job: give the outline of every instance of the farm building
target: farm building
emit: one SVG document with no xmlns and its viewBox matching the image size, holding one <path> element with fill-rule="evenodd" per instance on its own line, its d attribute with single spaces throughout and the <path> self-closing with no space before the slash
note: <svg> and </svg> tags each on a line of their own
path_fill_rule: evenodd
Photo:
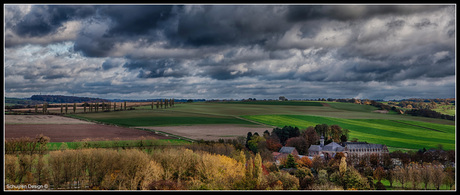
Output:
<svg viewBox="0 0 460 195">
<path fill-rule="evenodd" d="M 318 155 L 323 156 L 326 158 L 330 157 L 334 157 L 336 153 L 341 152 L 345 154 L 345 156 L 352 155 L 357 156 L 361 156 L 367 154 L 373 154 L 371 153 L 381 154 L 388 153 L 388 149 L 387 149 L 386 145 L 376 144 L 370 144 L 366 142 L 344 142 L 340 144 L 336 143 L 337 142 L 332 142 L 324 146 L 324 138 L 325 137 L 321 136 L 320 141 L 320 145 L 311 145 L 308 151 L 308 156 L 313 156 Z"/>
<path fill-rule="evenodd" d="M 280 152 L 273 152 L 272 154 L 277 165 L 278 164 L 279 164 L 281 159 L 286 158 L 290 154 L 294 156 L 300 156 L 295 148 L 296 147 L 287 147 L 283 146 L 279 151 Z"/>
</svg>

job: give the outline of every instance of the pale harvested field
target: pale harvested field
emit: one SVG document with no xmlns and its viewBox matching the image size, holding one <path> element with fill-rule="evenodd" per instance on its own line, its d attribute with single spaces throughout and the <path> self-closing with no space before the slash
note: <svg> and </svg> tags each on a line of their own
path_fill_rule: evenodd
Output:
<svg viewBox="0 0 460 195">
<path fill-rule="evenodd" d="M 246 137 L 248 132 L 254 133 L 257 132 L 261 137 L 266 129 L 271 132 L 273 128 L 271 127 L 259 125 L 246 125 L 224 124 L 220 124 L 218 125 L 202 125 L 180 126 L 169 126 L 147 127 L 138 127 L 142 128 L 160 131 L 193 139 L 198 140 L 202 139 L 205 140 L 231 139 L 233 139 L 239 136 L 243 136 Z"/>
<path fill-rule="evenodd" d="M 5 124 L 96 124 L 94 123 L 85 121 L 77 119 L 67 117 L 52 115 L 5 115 Z"/>
</svg>

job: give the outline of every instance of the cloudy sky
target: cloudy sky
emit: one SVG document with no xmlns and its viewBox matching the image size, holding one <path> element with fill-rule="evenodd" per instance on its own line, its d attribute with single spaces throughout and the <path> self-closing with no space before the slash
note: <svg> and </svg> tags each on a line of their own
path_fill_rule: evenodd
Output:
<svg viewBox="0 0 460 195">
<path fill-rule="evenodd" d="M 4 55 L 4 89 L 6 97 L 29 97 L 35 94 L 69 95 L 115 99 L 194 98 L 217 99 L 243 98 L 276 99 L 281 95 L 290 99 L 337 98 L 398 99 L 415 97 L 426 98 L 455 98 L 456 72 L 456 10 L 455 5 L 191 5 L 15 5 L 4 5 Z"/>
</svg>

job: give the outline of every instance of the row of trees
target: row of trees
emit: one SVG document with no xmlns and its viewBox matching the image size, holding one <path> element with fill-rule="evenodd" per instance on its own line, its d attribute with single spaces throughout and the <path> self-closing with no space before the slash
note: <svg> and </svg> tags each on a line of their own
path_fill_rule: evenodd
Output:
<svg viewBox="0 0 460 195">
<path fill-rule="evenodd" d="M 48 107 L 60 107 L 60 114 L 68 114 L 71 108 L 73 113 L 76 113 L 77 107 L 83 107 L 83 113 L 90 112 L 102 112 L 115 111 L 126 110 L 128 109 L 127 105 L 126 101 L 120 103 L 118 110 L 117 107 L 117 102 L 113 102 L 113 107 L 111 102 L 93 102 L 91 103 L 85 102 L 82 104 L 77 105 L 77 102 L 70 105 L 68 103 L 57 105 L 52 106 L 45 102 L 42 106 L 40 110 L 38 104 L 35 105 L 35 113 L 49 114 Z M 155 102 L 153 100 L 151 103 L 151 109 L 157 108 L 158 109 L 173 107 L 175 103 L 173 99 L 161 99 Z M 134 108 L 129 108 L 130 110 Z"/>
<path fill-rule="evenodd" d="M 427 109 L 412 109 L 410 110 L 406 110 L 405 113 L 414 116 L 420 116 L 433 118 L 437 118 L 451 120 L 455 121 L 455 116 L 448 115 L 444 114 L 442 114 L 433 110 Z"/>
<path fill-rule="evenodd" d="M 173 99 L 168 99 L 170 100 L 166 99 L 162 100 L 160 98 L 160 100 L 155 103 L 157 104 L 155 104 L 157 109 L 164 108 L 173 107 L 175 103 L 175 100 Z M 151 108 L 153 109 L 154 107 L 154 103 L 152 100 Z"/>
<path fill-rule="evenodd" d="M 446 167 L 442 165 L 435 161 L 434 163 L 425 163 L 421 164 L 415 163 L 411 163 L 407 166 L 403 167 L 397 167 L 394 169 L 386 171 L 386 172 L 381 169 L 374 172 L 375 177 L 380 180 L 380 179 L 385 178 L 389 181 L 391 186 L 396 181 L 400 183 L 402 188 L 406 189 L 419 190 L 427 190 L 429 185 L 434 187 L 438 191 L 442 185 L 447 185 L 451 190 L 455 183 L 455 173 L 453 167 Z"/>
<path fill-rule="evenodd" d="M 68 114 L 70 108 L 74 114 L 77 110 L 77 106 L 79 107 L 83 107 L 83 111 L 84 113 L 89 112 L 112 111 L 110 110 L 116 111 L 117 105 L 116 101 L 113 104 L 113 108 L 111 103 L 109 102 L 104 102 L 98 103 L 100 102 L 96 102 L 90 103 L 86 102 L 80 105 L 77 105 L 77 103 L 74 103 L 69 106 L 68 102 L 65 104 L 55 105 L 52 107 L 60 107 L 60 114 Z M 41 112 L 39 112 L 39 108 L 38 105 L 35 105 L 35 113 L 38 113 L 49 114 L 48 108 L 52 106 L 45 102 L 42 106 Z M 121 103 L 120 104 L 120 109 L 117 110 L 126 110 L 127 108 L 126 101 Z"/>
<path fill-rule="evenodd" d="M 63 103 L 67 102 L 68 103 L 72 103 L 91 102 L 99 102 L 103 101 L 105 102 L 108 100 L 97 98 L 81 97 L 73 96 L 53 95 L 32 95 L 31 98 L 31 100 L 36 101 L 48 102 Z"/>
<path fill-rule="evenodd" d="M 175 148 L 164 148 L 166 149 L 145 151 L 136 149 L 117 150 L 109 149 L 85 149 L 50 151 L 49 155 L 25 154 L 18 155 L 10 154 L 5 155 L 5 182 L 12 185 L 30 183 L 41 185 L 46 184 L 51 189 L 93 189 L 116 190 L 197 190 L 208 189 L 221 190 L 276 189 L 299 189 L 298 179 L 286 172 L 267 172 L 259 154 L 249 155 L 242 151 L 234 151 L 232 157 L 187 149 Z"/>
</svg>

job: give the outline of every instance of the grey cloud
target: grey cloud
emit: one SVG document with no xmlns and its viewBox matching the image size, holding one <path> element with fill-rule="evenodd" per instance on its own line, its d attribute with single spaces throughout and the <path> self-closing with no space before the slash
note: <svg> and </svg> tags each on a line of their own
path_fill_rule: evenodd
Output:
<svg viewBox="0 0 460 195">
<path fill-rule="evenodd" d="M 250 5 L 236 6 L 232 5 L 224 6 L 190 6 L 184 9 L 180 12 L 177 24 L 177 30 L 169 32 L 167 35 L 170 39 L 178 41 L 179 45 L 203 46 L 232 45 L 264 44 L 264 42 L 286 29 L 287 25 L 282 17 L 283 11 L 276 6 L 254 6 Z"/>
<path fill-rule="evenodd" d="M 139 70 L 138 78 L 148 78 L 169 77 L 182 77 L 186 76 L 190 74 L 187 69 L 182 68 L 182 63 L 180 60 L 172 59 L 161 59 L 157 60 L 131 60 L 125 63 L 123 67 L 129 70 Z"/>
<path fill-rule="evenodd" d="M 65 78 L 69 76 L 70 75 L 64 72 L 52 72 L 48 74 L 43 76 L 42 78 L 45 79 L 49 80 L 50 79 L 56 79 Z"/>
<path fill-rule="evenodd" d="M 318 19 L 328 19 L 339 20 L 343 21 L 348 20 L 369 19 L 369 18 L 377 16 L 390 14 L 395 15 L 405 15 L 413 13 L 419 13 L 438 9 L 443 6 L 433 5 L 428 6 L 418 5 L 291 5 L 289 7 L 289 11 L 285 18 L 289 21 L 295 22 L 311 20 Z"/>
<path fill-rule="evenodd" d="M 72 48 L 76 51 L 81 52 L 86 56 L 91 57 L 105 57 L 110 56 L 112 50 L 116 42 L 113 38 L 103 37 L 99 35 L 89 34 L 81 34 L 75 41 L 74 48 Z"/>
<path fill-rule="evenodd" d="M 103 70 L 108 70 L 118 67 L 122 65 L 122 62 L 120 60 L 112 59 L 108 59 L 102 63 L 102 66 L 101 66 Z"/>
<path fill-rule="evenodd" d="M 94 14 L 95 10 L 93 6 L 82 6 L 60 5 L 36 5 L 31 7 L 31 11 L 20 20 L 16 25 L 11 27 L 14 31 L 16 33 L 21 36 L 34 37 L 38 37 L 50 34 L 55 32 L 66 21 L 85 18 Z"/>
<path fill-rule="evenodd" d="M 161 22 L 167 20 L 172 14 L 172 6 L 168 5 L 130 5 L 126 6 L 104 6 L 100 8 L 100 14 L 109 18 L 113 24 L 110 29 L 105 36 L 130 36 L 145 35 L 149 34 L 150 30 L 158 28 Z"/>
</svg>

